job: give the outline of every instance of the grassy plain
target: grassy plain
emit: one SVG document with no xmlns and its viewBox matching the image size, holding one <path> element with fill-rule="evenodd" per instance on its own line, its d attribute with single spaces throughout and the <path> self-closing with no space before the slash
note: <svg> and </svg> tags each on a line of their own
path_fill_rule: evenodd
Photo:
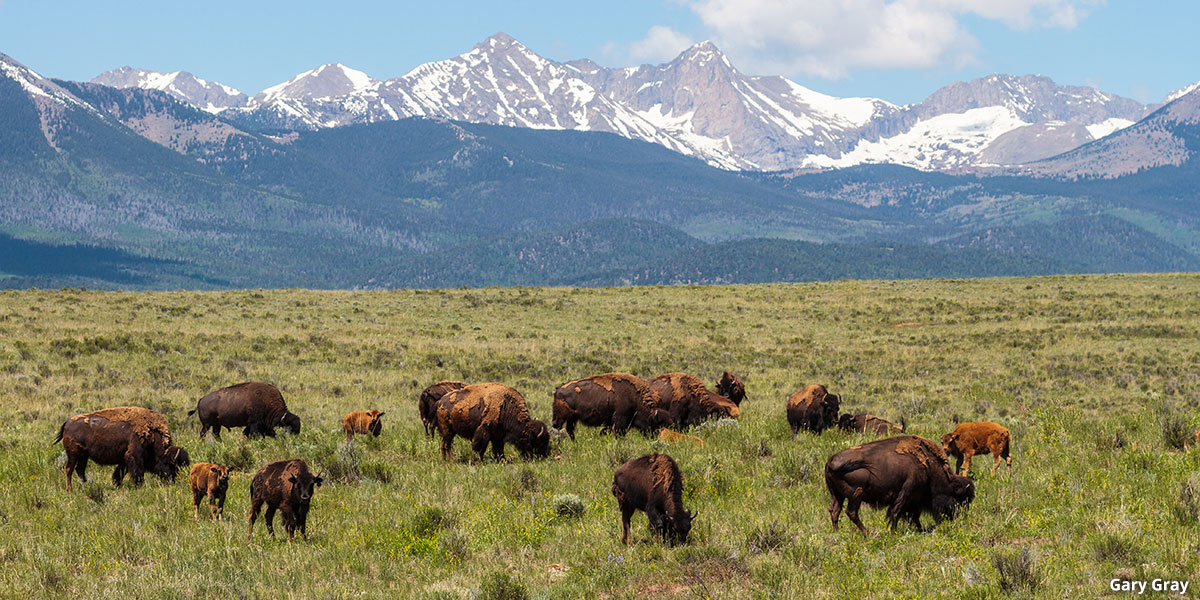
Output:
<svg viewBox="0 0 1200 600">
<path fill-rule="evenodd" d="M 1200 587 L 1200 450 L 1176 448 L 1200 425 L 1200 275 L 1140 275 L 616 289 L 501 289 L 374 292 L 263 291 L 148 293 L 33 290 L 0 294 L 0 597 L 814 598 L 1104 596 L 1109 578 L 1182 578 Z M 472 464 L 465 440 L 456 441 L 457 464 L 444 464 L 415 415 L 419 389 L 440 379 L 502 381 L 524 392 L 536 417 L 549 420 L 551 392 L 565 380 L 612 370 L 648 376 L 681 369 L 711 381 L 726 367 L 744 376 L 748 392 L 739 426 L 703 428 L 704 448 L 670 447 L 686 478 L 685 505 L 699 514 L 690 545 L 669 548 L 650 541 L 642 514 L 634 518 L 634 546 L 619 544 L 619 516 L 609 488 L 615 465 L 661 446 L 634 433 L 621 441 L 584 427 L 577 442 L 555 441 L 555 460 Z M 977 497 L 969 512 L 929 533 L 885 530 L 882 511 L 864 509 L 865 539 L 846 520 L 840 533 L 830 529 L 822 471 L 827 456 L 866 438 L 839 432 L 791 437 L 782 410 L 787 394 L 816 381 L 843 397 L 843 407 L 908 421 L 910 431 L 936 439 L 958 420 L 995 420 L 1012 429 L 1015 467 L 989 476 L 990 456 L 976 460 Z M 79 412 L 132 403 L 164 412 L 193 459 L 234 465 L 225 522 L 194 521 L 185 477 L 170 485 L 151 477 L 143 488 L 112 488 L 109 467 L 90 466 L 91 483 L 65 492 L 60 447 L 50 445 L 61 422 Z M 186 412 L 208 390 L 245 380 L 273 381 L 304 421 L 303 434 L 249 442 L 230 432 L 220 444 L 200 441 Z M 315 494 L 307 544 L 268 540 L 262 525 L 245 541 L 249 479 L 267 461 L 301 457 L 334 480 Z M 370 408 L 385 410 L 383 436 L 344 446 L 338 430 L 343 413 Z M 554 499 L 571 493 L 583 501 L 583 516 L 559 516 Z"/>
</svg>

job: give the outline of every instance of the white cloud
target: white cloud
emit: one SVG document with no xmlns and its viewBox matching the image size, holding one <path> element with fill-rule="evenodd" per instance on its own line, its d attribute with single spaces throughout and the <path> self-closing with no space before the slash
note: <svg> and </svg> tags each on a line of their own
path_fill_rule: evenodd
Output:
<svg viewBox="0 0 1200 600">
<path fill-rule="evenodd" d="M 961 66 L 973 61 L 978 42 L 963 25 L 963 18 L 972 16 L 1000 22 L 1013 29 L 1045 27 L 1072 28 L 1099 0 L 675 0 L 694 11 L 712 39 L 748 72 L 771 73 L 802 73 L 834 79 L 844 77 L 859 69 L 924 69 L 945 65 Z M 672 41 L 677 54 L 687 37 L 668 28 L 655 26 L 645 39 L 629 47 L 659 61 Z"/>
<path fill-rule="evenodd" d="M 694 43 L 690 37 L 669 27 L 656 25 L 649 29 L 645 38 L 630 44 L 622 44 L 615 42 L 608 42 L 602 47 L 602 51 L 607 58 L 615 64 L 623 65 L 649 63 L 654 64 L 668 62 Z"/>
</svg>

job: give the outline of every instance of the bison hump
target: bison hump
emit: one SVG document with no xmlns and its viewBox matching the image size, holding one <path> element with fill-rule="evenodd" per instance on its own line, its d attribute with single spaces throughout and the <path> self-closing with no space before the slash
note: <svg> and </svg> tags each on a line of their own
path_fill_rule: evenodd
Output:
<svg viewBox="0 0 1200 600">
<path fill-rule="evenodd" d="M 130 425 L 135 435 L 144 440 L 149 440 L 157 437 L 161 439 L 164 447 L 169 446 L 171 441 L 169 426 L 165 417 L 161 413 L 140 407 L 116 407 L 94 411 L 83 416 L 86 424 L 88 416 L 98 417 L 113 422 L 124 422 Z"/>
<path fill-rule="evenodd" d="M 928 466 L 931 461 L 944 465 L 949 463 L 942 447 L 925 438 L 918 436 L 906 436 L 897 443 L 895 450 L 899 454 L 905 454 L 913 456 L 924 466 Z"/>
</svg>

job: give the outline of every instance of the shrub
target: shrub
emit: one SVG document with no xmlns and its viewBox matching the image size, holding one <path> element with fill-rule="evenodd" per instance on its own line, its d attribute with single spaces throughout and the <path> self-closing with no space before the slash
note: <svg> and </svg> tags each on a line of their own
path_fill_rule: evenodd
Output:
<svg viewBox="0 0 1200 600">
<path fill-rule="evenodd" d="M 1178 498 L 1172 509 L 1176 517 L 1184 524 L 1195 524 L 1200 522 L 1200 475 L 1192 475 L 1189 479 L 1181 484 Z"/>
<path fill-rule="evenodd" d="M 86 485 L 85 492 L 86 497 L 98 505 L 102 505 L 105 500 L 105 495 L 103 487 L 98 483 L 91 483 Z"/>
<path fill-rule="evenodd" d="M 577 519 L 582 517 L 585 513 L 585 504 L 579 496 L 572 494 L 563 494 L 555 497 L 552 502 L 554 512 L 557 517 L 568 519 Z"/>
<path fill-rule="evenodd" d="M 1002 590 L 1008 593 L 1032 593 L 1038 588 L 1041 582 L 1041 577 L 1038 571 L 1035 558 L 1029 548 L 1023 547 L 1017 552 L 998 552 L 993 557 L 993 564 L 999 573 L 999 584 Z"/>
<path fill-rule="evenodd" d="M 362 475 L 359 466 L 361 451 L 352 443 L 344 443 L 339 446 L 335 455 L 322 458 L 318 462 L 322 470 L 329 479 L 342 483 L 353 484 L 361 481 Z"/>
<path fill-rule="evenodd" d="M 529 598 L 528 592 L 524 585 L 515 580 L 505 572 L 496 571 L 488 575 L 483 582 L 479 591 L 474 597 L 478 600 L 525 600 Z"/>
<path fill-rule="evenodd" d="M 747 537 L 747 545 L 749 552 L 757 554 L 766 554 L 778 550 L 792 542 L 793 537 L 784 525 L 774 519 L 771 523 L 759 526 L 750 532 Z"/>
<path fill-rule="evenodd" d="M 421 509 L 409 524 L 409 529 L 414 533 L 420 536 L 430 536 L 443 529 L 447 529 L 453 526 L 456 522 L 456 518 L 440 507 L 432 506 L 434 507 L 425 507 Z"/>
</svg>

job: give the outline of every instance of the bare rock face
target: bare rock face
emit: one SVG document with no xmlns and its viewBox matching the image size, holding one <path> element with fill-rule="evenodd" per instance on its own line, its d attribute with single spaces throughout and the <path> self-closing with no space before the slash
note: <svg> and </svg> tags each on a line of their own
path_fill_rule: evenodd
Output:
<svg viewBox="0 0 1200 600">
<path fill-rule="evenodd" d="M 1089 142 L 1093 139 L 1087 128 L 1083 125 L 1061 121 L 1046 121 L 1015 129 L 1001 135 L 985 147 L 979 154 L 976 160 L 977 164 L 990 165 L 1018 165 L 1033 162 L 1061 154 Z"/>
</svg>

